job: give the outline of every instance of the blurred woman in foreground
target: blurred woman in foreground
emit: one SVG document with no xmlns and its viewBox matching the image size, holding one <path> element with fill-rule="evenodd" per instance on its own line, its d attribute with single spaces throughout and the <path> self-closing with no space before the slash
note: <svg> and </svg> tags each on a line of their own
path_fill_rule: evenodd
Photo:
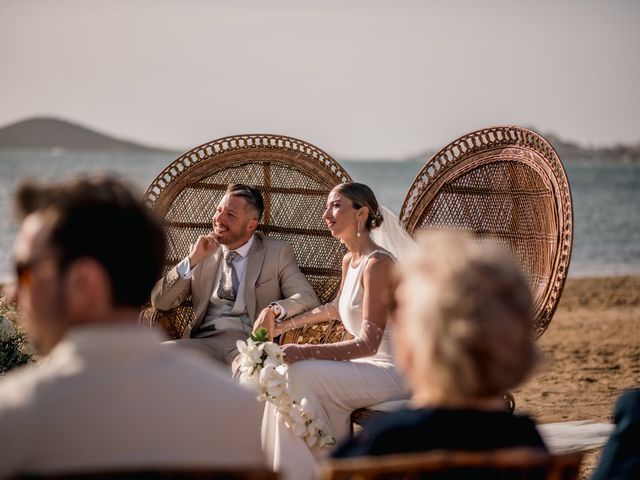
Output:
<svg viewBox="0 0 640 480">
<path fill-rule="evenodd" d="M 411 407 L 389 414 L 365 427 L 357 436 L 338 447 L 333 456 L 346 457 L 422 451 L 436 449 L 479 450 L 518 446 L 546 448 L 530 417 L 513 415 L 504 410 L 503 393 L 521 383 L 533 368 L 537 358 L 532 329 L 532 297 L 526 281 L 507 252 L 494 245 L 480 244 L 466 234 L 458 233 L 433 232 L 420 235 L 416 249 L 400 261 L 401 282 L 394 295 L 397 305 L 392 317 L 394 348 L 398 367 L 404 372 L 412 390 Z"/>
</svg>

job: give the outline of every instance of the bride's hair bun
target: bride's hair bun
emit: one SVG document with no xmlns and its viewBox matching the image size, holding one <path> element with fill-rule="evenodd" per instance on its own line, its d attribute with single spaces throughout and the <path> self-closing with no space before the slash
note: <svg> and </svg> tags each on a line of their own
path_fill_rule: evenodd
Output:
<svg viewBox="0 0 640 480">
<path fill-rule="evenodd" d="M 371 230 L 380 226 L 384 220 L 384 218 L 381 211 L 379 210 L 374 213 L 376 214 L 370 214 L 370 218 Z"/>
</svg>

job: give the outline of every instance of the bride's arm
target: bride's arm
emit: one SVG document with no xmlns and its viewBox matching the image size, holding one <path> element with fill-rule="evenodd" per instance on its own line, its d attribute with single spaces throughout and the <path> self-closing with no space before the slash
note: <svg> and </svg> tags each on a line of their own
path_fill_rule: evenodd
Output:
<svg viewBox="0 0 640 480">
<path fill-rule="evenodd" d="M 337 306 L 337 296 L 334 301 L 315 308 L 309 311 L 290 318 L 283 321 L 279 324 L 275 324 L 274 336 L 280 335 L 292 329 L 302 327 L 306 325 L 319 323 L 340 318 Z"/>
<path fill-rule="evenodd" d="M 292 329 L 302 327 L 306 325 L 315 324 L 330 320 L 335 320 L 340 319 L 338 307 L 339 299 L 347 269 L 351 261 L 351 254 L 350 252 L 343 256 L 340 286 L 338 292 L 333 301 L 322 305 L 302 314 L 286 319 L 279 324 L 275 325 L 274 336 L 280 335 Z"/>
<path fill-rule="evenodd" d="M 381 342 L 388 315 L 391 295 L 391 279 L 393 262 L 388 256 L 373 256 L 365 267 L 363 278 L 363 319 L 360 335 L 353 339 L 330 344 L 316 345 L 304 345 L 290 344 L 283 347 L 286 363 L 292 363 L 304 359 L 311 359 L 346 360 L 374 355 L 377 351 Z"/>
</svg>

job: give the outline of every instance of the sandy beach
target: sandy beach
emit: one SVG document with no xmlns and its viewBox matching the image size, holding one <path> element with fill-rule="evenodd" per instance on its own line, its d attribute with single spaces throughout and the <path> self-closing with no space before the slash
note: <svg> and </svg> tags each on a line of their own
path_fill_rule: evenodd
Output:
<svg viewBox="0 0 640 480">
<path fill-rule="evenodd" d="M 516 398 L 516 411 L 529 413 L 540 423 L 586 420 L 601 422 L 612 422 L 612 406 L 618 395 L 626 389 L 640 387 L 640 276 L 568 279 L 555 315 L 548 329 L 537 342 L 544 355 L 544 361 L 535 375 L 524 385 L 513 392 Z M 599 456 L 600 450 L 586 454 L 580 478 L 587 479 Z"/>
<path fill-rule="evenodd" d="M 531 415 L 540 423 L 586 420 L 598 422 L 611 422 L 612 408 L 616 398 L 623 390 L 640 386 L 640 276 L 612 277 L 568 279 L 556 313 L 548 329 L 537 342 L 545 359 L 536 374 L 525 384 L 513 392 L 516 399 L 516 412 L 525 412 Z M 580 475 L 580 479 L 588 479 L 601 451 L 595 450 L 587 454 Z M 0 299 L 0 305 L 4 305 L 4 299 Z"/>
</svg>

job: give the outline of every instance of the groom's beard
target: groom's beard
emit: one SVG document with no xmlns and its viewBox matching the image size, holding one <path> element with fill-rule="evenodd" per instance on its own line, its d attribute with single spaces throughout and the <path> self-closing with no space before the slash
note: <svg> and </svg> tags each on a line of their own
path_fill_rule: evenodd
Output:
<svg viewBox="0 0 640 480">
<path fill-rule="evenodd" d="M 214 224 L 214 235 L 218 241 L 222 245 L 232 245 L 238 243 L 244 244 L 251 237 L 247 233 L 249 222 L 241 226 L 234 228 L 226 226 L 227 230 L 217 233 L 217 228 Z"/>
</svg>

